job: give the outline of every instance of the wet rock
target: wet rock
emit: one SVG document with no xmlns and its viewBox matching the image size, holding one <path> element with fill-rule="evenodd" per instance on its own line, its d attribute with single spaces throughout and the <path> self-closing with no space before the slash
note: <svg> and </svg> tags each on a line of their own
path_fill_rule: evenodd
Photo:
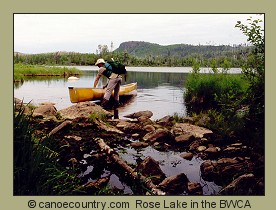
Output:
<svg viewBox="0 0 276 210">
<path fill-rule="evenodd" d="M 149 144 L 145 142 L 133 142 L 129 145 L 135 148 L 147 147 Z"/>
<path fill-rule="evenodd" d="M 251 172 L 253 169 L 253 163 L 244 159 L 236 158 L 222 158 L 216 161 L 214 159 L 213 161 L 209 160 L 206 161 L 201 164 L 200 168 L 203 179 L 207 181 L 213 181 L 218 182 L 223 181 L 224 183 L 230 181 L 228 180 L 232 180 L 235 176 L 246 173 Z"/>
<path fill-rule="evenodd" d="M 82 190 L 88 193 L 94 193 L 99 190 L 103 188 L 103 187 L 107 185 L 110 179 L 110 176 L 105 177 L 101 178 L 100 178 L 95 181 L 90 182 L 82 186 L 81 186 L 80 190 Z"/>
<path fill-rule="evenodd" d="M 150 111 L 141 111 L 134 113 L 123 116 L 127 118 L 132 118 L 132 119 L 136 118 L 136 119 L 142 116 L 149 118 L 151 118 L 153 115 L 154 114 Z"/>
<path fill-rule="evenodd" d="M 240 143 L 237 143 L 229 145 L 224 149 L 223 148 L 222 153 L 224 156 L 233 157 L 242 155 L 245 156 L 249 154 L 249 151 L 247 146 L 244 146 Z"/>
<path fill-rule="evenodd" d="M 48 104 L 43 104 L 38 107 L 34 109 L 33 113 L 33 117 L 40 118 L 42 118 L 55 117 L 57 113 L 57 111 L 53 104 L 51 103 L 46 103 Z"/>
<path fill-rule="evenodd" d="M 208 138 L 212 137 L 213 133 L 211 130 L 198 126 L 187 123 L 176 123 L 173 127 L 171 131 L 174 135 L 190 134 L 194 136 L 196 138 Z"/>
<path fill-rule="evenodd" d="M 200 168 L 203 179 L 207 181 L 212 181 L 218 178 L 219 174 L 218 164 L 217 161 L 216 161 L 206 160 L 208 161 L 204 161 L 201 165 Z"/>
<path fill-rule="evenodd" d="M 187 177 L 184 173 L 179 174 L 174 176 L 171 176 L 163 180 L 158 186 L 158 187 L 164 191 L 169 193 L 170 194 L 181 193 L 185 190 L 187 189 L 187 185 L 189 181 Z"/>
<path fill-rule="evenodd" d="M 193 153 L 189 152 L 188 153 L 184 153 L 179 156 L 187 160 L 192 160 L 193 156 Z"/>
<path fill-rule="evenodd" d="M 187 187 L 187 191 L 189 195 L 203 195 L 203 189 L 201 185 L 199 184 L 201 183 L 192 182 L 188 182 Z"/>
<path fill-rule="evenodd" d="M 221 149 L 218 147 L 213 146 L 209 146 L 205 151 L 204 149 L 204 154 L 202 154 L 201 158 L 204 159 L 214 159 L 219 157 Z"/>
<path fill-rule="evenodd" d="M 135 137 L 139 137 L 141 135 L 137 133 L 135 133 L 130 136 Z"/>
<path fill-rule="evenodd" d="M 123 121 L 119 121 L 119 123 L 115 126 L 118 128 L 123 128 L 127 127 L 130 123 L 131 122 Z"/>
<path fill-rule="evenodd" d="M 202 152 L 206 150 L 206 146 L 199 146 L 197 149 L 198 152 Z"/>
<path fill-rule="evenodd" d="M 74 136 L 68 135 L 63 137 L 66 139 L 78 141 L 82 140 L 82 137 L 76 136 Z"/>
<path fill-rule="evenodd" d="M 196 151 L 197 149 L 202 143 L 200 140 L 195 140 L 197 141 L 193 141 L 189 146 L 189 150 L 192 151 Z"/>
<path fill-rule="evenodd" d="M 215 154 L 219 152 L 220 150 L 220 148 L 216 147 L 209 147 L 203 152 L 210 154 Z"/>
<path fill-rule="evenodd" d="M 146 127 L 145 125 L 143 129 L 148 132 L 151 132 L 155 130 L 155 127 L 152 125 L 146 125 Z"/>
<path fill-rule="evenodd" d="M 173 117 L 168 115 L 169 116 L 166 116 L 156 121 L 156 123 L 160 125 L 165 127 L 168 126 L 172 126 L 173 124 L 173 119 L 174 121 Z"/>
<path fill-rule="evenodd" d="M 141 116 L 137 118 L 138 122 L 144 125 L 148 125 L 153 123 L 149 118 L 148 116 Z"/>
<path fill-rule="evenodd" d="M 119 122 L 116 126 L 118 128 L 120 128 L 127 133 L 130 133 L 142 131 L 141 130 L 140 124 L 139 126 L 137 123 L 135 123 L 125 121 L 123 121 Z"/>
<path fill-rule="evenodd" d="M 113 115 L 109 112 L 105 110 L 100 106 L 94 103 L 88 102 L 81 102 L 69 107 L 61 110 L 59 112 L 60 116 L 66 119 L 87 118 L 92 114 L 100 115 L 104 115 L 108 118 L 111 118 Z"/>
<path fill-rule="evenodd" d="M 164 173 L 161 169 L 157 161 L 155 161 L 152 157 L 148 156 L 141 162 L 137 168 L 138 174 L 139 172 L 143 175 L 150 178 L 154 184 L 158 184 L 159 183 L 166 177 Z"/>
<path fill-rule="evenodd" d="M 166 129 L 160 129 L 162 128 L 155 130 L 146 134 L 143 138 L 144 141 L 148 141 L 153 142 L 157 141 L 166 140 L 171 138 L 171 136 L 170 132 Z"/>
<path fill-rule="evenodd" d="M 255 195 L 257 194 L 256 189 L 257 182 L 253 174 L 245 174 L 240 176 L 234 180 L 219 192 L 219 195 Z"/>
<path fill-rule="evenodd" d="M 187 133 L 185 134 L 183 134 L 175 137 L 175 141 L 178 143 L 187 144 L 191 143 L 195 138 L 193 134 Z"/>
</svg>

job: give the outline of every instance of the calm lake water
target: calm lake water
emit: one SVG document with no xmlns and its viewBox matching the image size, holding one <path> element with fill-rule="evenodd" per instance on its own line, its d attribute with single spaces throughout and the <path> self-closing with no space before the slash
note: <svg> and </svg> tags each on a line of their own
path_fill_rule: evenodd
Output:
<svg viewBox="0 0 276 210">
<path fill-rule="evenodd" d="M 119 108 L 119 117 L 138 111 L 149 110 L 153 112 L 153 119 L 159 119 L 167 115 L 172 115 L 176 113 L 181 116 L 186 116 L 186 109 L 184 104 L 183 95 L 185 91 L 184 85 L 188 74 L 193 69 L 188 67 L 128 67 L 127 83 L 136 82 L 138 83 L 137 95 L 130 100 L 127 104 Z M 22 83 L 14 83 L 14 97 L 21 99 L 26 103 L 30 102 L 37 105 L 43 102 L 51 102 L 55 103 L 55 107 L 59 110 L 75 105 L 70 102 L 68 87 L 92 87 L 97 73 L 97 66 L 74 66 L 82 71 L 83 69 L 84 74 L 80 76 L 79 80 L 70 81 L 62 77 L 32 77 L 28 78 Z M 97 86 L 101 87 L 106 83 L 106 79 L 102 78 Z M 209 73 L 211 69 L 205 68 L 200 71 L 203 73 Z M 239 73 L 241 69 L 231 69 L 231 73 Z"/>
<path fill-rule="evenodd" d="M 191 72 L 192 68 L 174 67 L 128 67 L 128 72 L 127 83 L 136 82 L 138 83 L 137 95 L 132 98 L 127 104 L 119 108 L 119 117 L 121 118 L 125 115 L 131 113 L 144 110 L 149 110 L 153 112 L 153 119 L 159 119 L 167 115 L 172 115 L 176 113 L 183 116 L 187 115 L 183 97 L 186 88 L 184 88 L 188 73 Z M 34 104 L 38 104 L 44 102 L 53 102 L 58 110 L 74 105 L 70 101 L 69 96 L 68 87 L 72 86 L 77 87 L 92 87 L 94 81 L 97 73 L 97 66 L 78 66 L 76 67 L 84 71 L 79 80 L 71 81 L 61 77 L 44 77 L 28 78 L 22 83 L 14 83 L 14 97 L 18 98 L 26 102 L 30 102 Z M 202 179 L 200 173 L 200 166 L 203 161 L 199 158 L 195 157 L 190 161 L 181 158 L 179 152 L 160 152 L 150 146 L 137 151 L 130 147 L 124 148 L 126 152 L 120 153 L 121 157 L 131 163 L 135 164 L 138 159 L 143 159 L 149 155 L 159 162 L 161 168 L 167 176 L 175 175 L 181 173 L 185 173 L 191 182 L 199 182 L 203 187 L 203 191 L 204 195 L 212 195 L 217 193 L 222 188 L 211 182 L 207 182 Z M 115 187 L 119 189 L 123 189 L 126 194 L 131 194 L 131 190 L 129 186 L 120 181 L 117 175 L 113 174 L 110 178 L 110 186 Z M 93 166 L 88 165 L 86 170 L 81 174 L 90 174 L 93 170 Z M 229 73 L 240 73 L 240 69 L 231 69 Z M 100 87 L 107 82 L 105 78 L 98 83 Z M 201 73 L 209 73 L 211 69 L 201 69 Z M 107 171 L 106 174 L 111 173 Z"/>
</svg>

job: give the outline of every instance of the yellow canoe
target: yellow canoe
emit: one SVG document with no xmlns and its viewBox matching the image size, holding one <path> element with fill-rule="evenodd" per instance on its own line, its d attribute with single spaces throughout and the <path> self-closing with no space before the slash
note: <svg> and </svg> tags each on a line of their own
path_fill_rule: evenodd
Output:
<svg viewBox="0 0 276 210">
<path fill-rule="evenodd" d="M 106 89 L 100 88 L 88 88 L 72 87 L 68 87 L 69 89 L 70 100 L 72 103 L 76 103 L 80 102 L 97 100 L 102 99 L 104 95 Z M 131 84 L 121 85 L 120 88 L 119 94 L 120 96 L 129 95 L 132 91 L 137 90 L 137 83 L 129 83 Z"/>
</svg>

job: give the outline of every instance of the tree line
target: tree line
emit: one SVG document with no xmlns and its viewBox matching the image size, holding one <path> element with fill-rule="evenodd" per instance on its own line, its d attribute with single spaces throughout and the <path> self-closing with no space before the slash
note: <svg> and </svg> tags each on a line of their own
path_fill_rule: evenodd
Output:
<svg viewBox="0 0 276 210">
<path fill-rule="evenodd" d="M 122 51 L 115 50 L 113 52 L 111 44 L 110 50 L 107 45 L 98 45 L 98 48 L 95 53 L 62 52 L 43 53 L 37 54 L 27 54 L 15 52 L 14 55 L 14 63 L 28 64 L 35 65 L 64 65 L 68 66 L 75 65 L 94 65 L 97 59 L 101 57 L 106 60 L 110 60 L 112 58 L 128 66 L 160 66 L 183 67 L 189 67 L 193 66 L 196 61 L 201 67 L 211 67 L 215 65 L 216 68 L 223 67 L 226 62 L 229 67 L 236 68 L 241 67 L 245 63 L 250 52 L 251 48 L 247 47 L 246 46 L 243 50 L 239 50 L 231 52 L 214 53 L 210 50 L 205 53 L 195 53 L 187 54 L 187 52 L 180 52 L 176 54 L 158 55 L 151 54 L 147 54 L 143 57 L 139 57 L 130 53 L 126 50 Z"/>
</svg>

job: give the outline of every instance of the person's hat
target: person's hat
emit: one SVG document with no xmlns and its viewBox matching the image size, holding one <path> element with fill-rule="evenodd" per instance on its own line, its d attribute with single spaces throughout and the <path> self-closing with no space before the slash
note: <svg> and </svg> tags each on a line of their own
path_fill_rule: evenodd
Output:
<svg viewBox="0 0 276 210">
<path fill-rule="evenodd" d="M 99 58 L 95 64 L 96 66 L 101 63 L 105 64 L 103 63 L 105 63 L 104 59 L 100 58 L 100 60 Z"/>
</svg>

